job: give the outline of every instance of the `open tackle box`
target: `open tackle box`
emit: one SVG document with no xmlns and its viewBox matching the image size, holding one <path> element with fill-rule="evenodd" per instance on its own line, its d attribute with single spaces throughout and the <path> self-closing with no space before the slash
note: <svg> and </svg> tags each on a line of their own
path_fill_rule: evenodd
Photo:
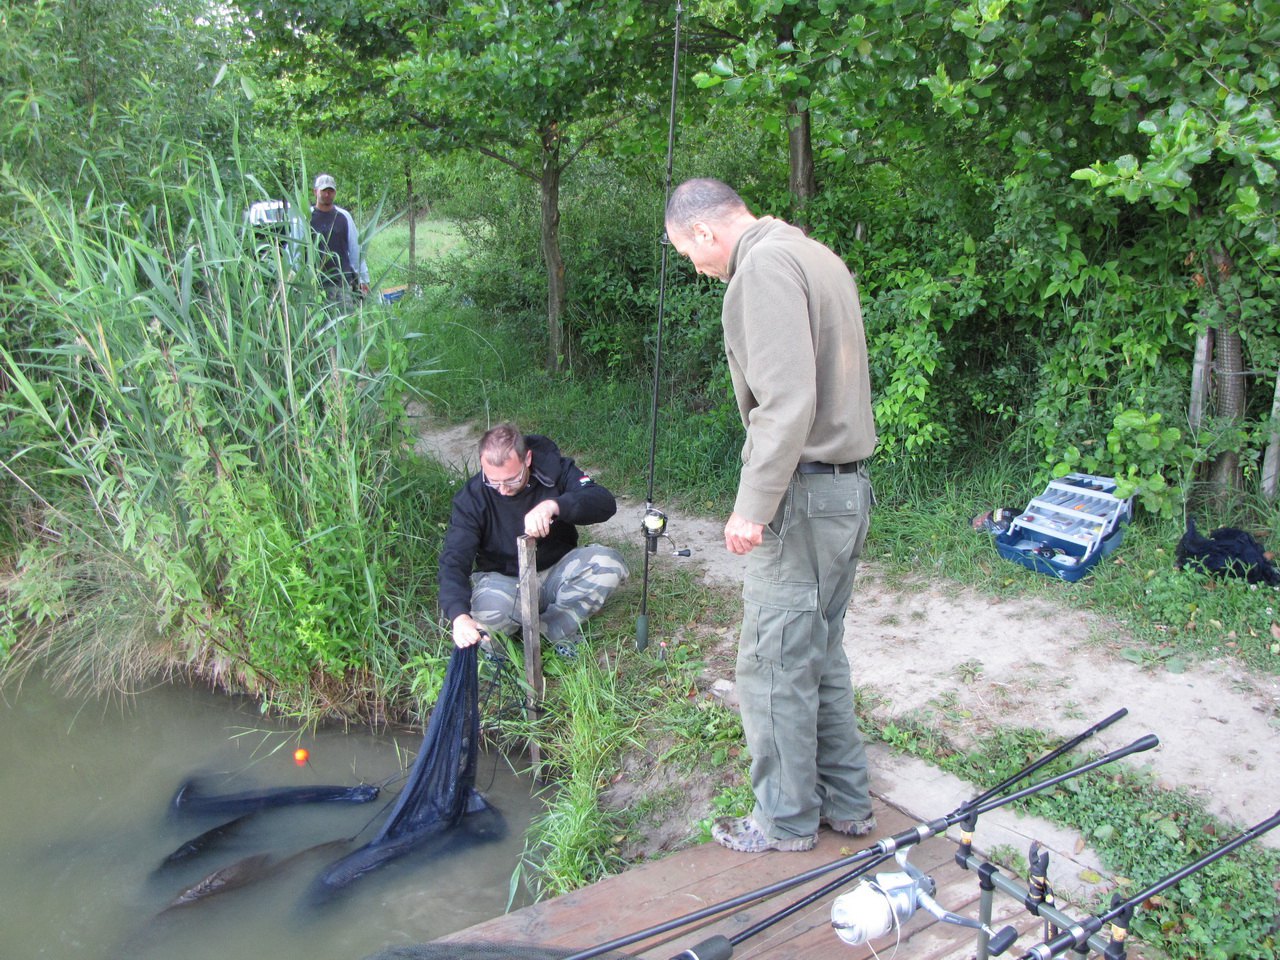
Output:
<svg viewBox="0 0 1280 960">
<path fill-rule="evenodd" d="M 1113 478 L 1071 473 L 1049 483 L 1044 492 L 1030 501 L 1025 511 L 1012 520 L 1008 529 L 995 536 L 996 547 L 1001 556 L 1038 572 L 1068 581 L 1080 580 L 1103 557 L 1112 552 L 1123 539 L 1123 526 L 1132 518 L 1132 498 L 1122 499 L 1115 495 L 1116 483 Z"/>
</svg>

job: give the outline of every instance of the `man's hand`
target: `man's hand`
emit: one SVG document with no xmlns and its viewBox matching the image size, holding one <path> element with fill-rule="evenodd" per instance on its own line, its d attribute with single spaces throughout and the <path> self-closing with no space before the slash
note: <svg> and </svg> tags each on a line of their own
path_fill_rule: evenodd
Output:
<svg viewBox="0 0 1280 960">
<path fill-rule="evenodd" d="M 728 550 L 737 555 L 744 555 L 748 553 L 755 547 L 761 544 L 764 525 L 749 520 L 739 515 L 735 511 L 730 517 L 725 526 L 725 545 Z"/>
<path fill-rule="evenodd" d="M 358 285 L 359 292 L 363 295 L 368 295 L 370 291 L 370 285 L 366 282 L 360 282 Z"/>
<path fill-rule="evenodd" d="M 559 506 L 557 500 L 551 499 L 540 503 L 526 514 L 524 522 L 525 534 L 535 538 L 540 538 L 548 534 L 553 520 L 559 513 Z"/>
<path fill-rule="evenodd" d="M 454 619 L 452 626 L 453 640 L 457 648 L 465 648 L 479 643 L 484 633 L 483 629 L 470 614 L 462 614 Z"/>
</svg>

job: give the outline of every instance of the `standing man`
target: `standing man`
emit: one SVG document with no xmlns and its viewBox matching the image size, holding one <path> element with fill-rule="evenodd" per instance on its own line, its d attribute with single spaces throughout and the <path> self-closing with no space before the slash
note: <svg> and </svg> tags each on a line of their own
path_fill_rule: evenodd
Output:
<svg viewBox="0 0 1280 960">
<path fill-rule="evenodd" d="M 350 305 L 350 290 L 357 290 L 363 295 L 369 293 L 368 270 L 361 256 L 357 228 L 349 211 L 335 204 L 336 182 L 332 175 L 321 173 L 314 181 L 315 205 L 311 209 L 310 228 L 320 237 L 320 246 L 325 253 L 321 265 L 322 282 L 329 300 Z"/>
<path fill-rule="evenodd" d="M 673 247 L 701 273 L 727 282 L 722 311 L 724 341 L 735 397 L 746 432 L 736 502 L 724 529 L 727 550 L 748 557 L 743 587 L 744 615 L 736 666 L 736 681 L 751 768 L 755 805 L 751 816 L 716 820 L 711 835 L 722 845 L 742 852 L 811 850 L 820 824 L 859 837 L 874 829 L 866 754 L 856 723 L 849 663 L 843 648 L 843 624 L 868 526 L 872 495 L 865 462 L 876 446 L 863 324 L 855 282 L 840 257 L 796 228 L 769 216 L 756 218 L 734 190 L 716 179 L 687 180 L 672 193 L 666 211 L 666 232 Z"/>
<path fill-rule="evenodd" d="M 580 624 L 599 610 L 630 573 L 618 551 L 599 545 L 578 546 L 578 525 L 606 522 L 618 509 L 614 495 L 587 475 L 547 437 L 525 434 L 508 422 L 485 432 L 478 447 L 481 472 L 471 477 L 453 499 L 451 516 L 439 562 L 439 601 L 458 648 L 481 642 L 483 630 L 513 633 L 520 625 L 517 537 L 524 535 L 536 538 L 536 563 L 540 585 L 540 630 L 561 656 L 572 660 L 581 641 Z"/>
</svg>

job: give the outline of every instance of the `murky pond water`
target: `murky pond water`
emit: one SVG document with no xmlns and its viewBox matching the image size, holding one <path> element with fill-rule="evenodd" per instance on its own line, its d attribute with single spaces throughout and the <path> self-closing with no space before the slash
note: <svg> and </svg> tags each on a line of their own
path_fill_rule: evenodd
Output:
<svg viewBox="0 0 1280 960">
<path fill-rule="evenodd" d="M 507 821 L 506 837 L 459 850 L 413 853 L 360 879 L 337 898 L 316 908 L 305 893 L 323 867 L 371 837 L 385 819 L 421 742 L 421 730 L 376 736 L 360 731 L 324 730 L 297 738 L 295 728 L 262 718 L 251 703 L 177 686 L 158 687 L 128 704 L 70 701 L 30 678 L 20 689 L 6 688 L 0 702 L 0 956 L 7 958 L 125 958 L 357 960 L 387 946 L 424 942 L 504 912 L 527 826 L 537 802 L 500 756 L 482 756 L 477 784 Z M 198 774 L 207 792 L 230 793 L 265 787 L 386 784 L 377 800 L 362 804 L 307 804 L 257 812 L 199 857 L 162 867 L 162 861 L 180 845 L 230 817 L 174 817 L 169 804 L 181 782 Z M 213 871 L 259 853 L 259 878 L 246 886 L 165 911 L 176 895 Z M 301 745 L 311 753 L 306 765 L 295 764 L 294 750 Z M 312 850 L 318 844 L 356 837 L 352 844 Z"/>
</svg>

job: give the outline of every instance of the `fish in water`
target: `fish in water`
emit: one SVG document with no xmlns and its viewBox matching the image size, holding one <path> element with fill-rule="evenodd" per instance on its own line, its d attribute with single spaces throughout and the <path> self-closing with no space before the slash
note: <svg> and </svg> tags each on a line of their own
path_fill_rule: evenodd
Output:
<svg viewBox="0 0 1280 960">
<path fill-rule="evenodd" d="M 234 832 L 247 820 L 255 814 L 251 811 L 220 824 L 185 842 L 168 855 L 160 865 L 161 869 L 184 861 L 208 850 Z"/>
<path fill-rule="evenodd" d="M 270 808 L 299 804 L 329 802 L 350 803 L 367 803 L 377 798 L 381 789 L 376 785 L 364 784 L 353 787 L 329 785 L 269 788 L 222 795 L 201 795 L 194 779 L 187 779 L 177 790 L 170 805 L 173 812 L 189 815 L 244 813 Z"/>
<path fill-rule="evenodd" d="M 166 905 L 166 910 L 188 905 L 215 895 L 237 889 L 255 881 L 265 875 L 272 858 L 269 853 L 260 853 L 247 856 L 233 863 L 217 869 L 196 883 L 184 889 Z"/>
<path fill-rule="evenodd" d="M 324 852 L 330 852 L 341 846 L 346 846 L 350 841 L 346 838 L 324 842 L 305 849 L 276 861 L 270 853 L 253 854 L 215 870 L 194 884 L 180 891 L 165 907 L 163 913 L 175 908 L 187 906 L 219 894 L 241 888 L 264 878 L 281 872 L 298 860 L 309 855 Z"/>
</svg>

